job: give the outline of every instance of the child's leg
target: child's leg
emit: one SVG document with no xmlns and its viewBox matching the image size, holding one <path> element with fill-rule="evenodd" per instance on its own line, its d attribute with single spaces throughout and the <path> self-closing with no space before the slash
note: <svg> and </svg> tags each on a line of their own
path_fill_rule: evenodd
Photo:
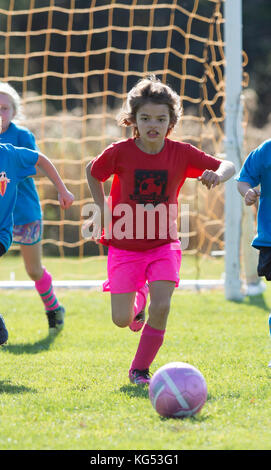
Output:
<svg viewBox="0 0 271 470">
<path fill-rule="evenodd" d="M 52 283 L 52 275 L 42 266 L 41 255 L 42 252 L 41 247 L 41 241 L 33 245 L 21 245 L 21 251 L 24 261 L 26 270 L 29 276 L 35 283 L 35 287 L 44 305 L 49 325 L 49 334 L 53 335 L 59 332 L 63 328 L 65 311 L 64 307 L 60 305 L 56 296 Z"/>
<path fill-rule="evenodd" d="M 134 313 L 134 305 L 136 292 L 129 292 L 127 293 L 115 294 L 111 294 L 111 299 L 112 319 L 115 324 L 120 327 L 123 328 L 129 325 L 133 319 Z"/>
<path fill-rule="evenodd" d="M 149 292 L 149 288 L 147 284 L 146 284 L 141 288 L 137 290 L 134 303 L 134 316 L 133 320 L 130 324 L 129 327 L 132 331 L 136 332 L 142 329 L 143 326 L 145 321 L 145 309 L 147 301 L 147 297 Z"/>
<path fill-rule="evenodd" d="M 175 286 L 175 282 L 169 281 L 156 281 L 149 284 L 150 293 L 150 301 L 148 322 L 143 329 L 137 351 L 130 367 L 130 375 L 133 370 L 144 370 L 148 369 L 155 358 L 163 342 L 170 306 L 171 299 Z"/>
<path fill-rule="evenodd" d="M 52 285 L 52 276 L 42 265 L 41 254 L 42 256 L 41 241 L 36 244 L 32 245 L 21 245 L 21 252 L 23 257 L 26 270 L 30 278 L 35 281 L 35 285 L 36 289 L 39 294 L 44 305 L 46 311 L 54 310 L 59 307 L 59 304 Z"/>
<path fill-rule="evenodd" d="M 175 282 L 171 281 L 156 281 L 149 284 L 150 293 L 150 297 L 149 314 L 148 324 L 152 327 L 159 330 L 163 330 L 166 328 L 167 320 L 170 309 L 171 300 L 175 287 Z"/>
<path fill-rule="evenodd" d="M 133 331 L 138 331 L 142 328 L 145 321 L 145 308 L 149 291 L 148 284 L 139 289 L 133 293 L 134 299 L 132 318 L 131 322 L 129 324 L 129 328 Z M 123 309 L 119 307 L 118 302 L 122 302 L 122 297 L 118 298 L 119 297 L 115 297 L 111 300 L 112 306 L 112 310 L 114 308 L 114 315 L 112 315 L 113 321 L 115 323 L 118 325 L 118 316 L 126 318 L 126 313 L 130 319 L 130 313 L 127 313 L 128 311 L 130 312 L 130 301 L 128 301 L 127 308 L 128 308 L 127 312 L 124 311 L 123 314 L 119 314 L 119 311 Z M 109 281 L 108 280 L 103 283 L 103 292 L 111 292 Z M 120 294 L 111 294 L 115 296 Z M 124 303 L 126 303 L 125 299 Z"/>
<path fill-rule="evenodd" d="M 5 324 L 4 319 L 0 313 L 0 346 L 6 343 L 6 342 L 8 338 L 8 331 Z M 0 257 L 4 255 L 6 252 L 6 250 L 3 244 L 0 241 Z"/>
<path fill-rule="evenodd" d="M 31 245 L 21 245 L 21 253 L 23 258 L 26 271 L 28 275 L 33 281 L 37 281 L 41 279 L 43 275 L 43 271 L 44 271 L 41 260 L 42 254 L 41 242 Z"/>
<path fill-rule="evenodd" d="M 259 247 L 259 258 L 257 270 L 259 277 L 260 277 L 264 276 L 268 282 L 269 281 L 271 280 L 271 247 Z M 270 337 L 271 337 L 271 312 L 269 315 L 268 321 L 268 325 Z M 271 367 L 271 360 L 268 365 L 268 367 Z"/>
<path fill-rule="evenodd" d="M 39 279 L 35 281 L 35 285 L 36 289 L 39 294 L 42 301 L 44 305 L 46 312 L 49 312 L 58 309 L 60 306 L 57 298 L 54 291 L 52 283 L 52 278 L 51 274 L 47 271 L 45 267 L 43 269 L 43 273 L 40 279 Z"/>
<path fill-rule="evenodd" d="M 112 319 L 117 326 L 123 327 L 130 326 L 135 331 L 141 329 L 144 323 L 144 319 L 139 328 L 135 319 L 138 314 L 144 310 L 148 293 L 148 287 L 144 285 L 146 281 L 145 272 L 144 256 L 139 252 L 134 253 L 126 250 L 123 250 L 110 246 L 108 253 L 108 280 L 103 285 L 103 291 L 107 291 L 111 292 Z M 138 286 L 142 286 L 140 289 Z"/>
</svg>

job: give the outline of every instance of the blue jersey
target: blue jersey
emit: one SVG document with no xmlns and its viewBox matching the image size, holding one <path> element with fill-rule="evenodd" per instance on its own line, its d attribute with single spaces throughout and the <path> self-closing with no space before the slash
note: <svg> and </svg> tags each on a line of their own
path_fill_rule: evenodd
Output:
<svg viewBox="0 0 271 470">
<path fill-rule="evenodd" d="M 15 206 L 13 216 L 15 225 L 23 225 L 42 218 L 41 208 L 39 198 L 33 178 L 28 178 L 18 184 L 17 199 Z M 17 147 L 21 147 L 33 150 L 38 150 L 34 136 L 29 130 L 23 127 L 15 125 L 14 123 L 10 123 L 8 129 L 0 135 L 0 143 L 9 143 Z"/>
<path fill-rule="evenodd" d="M 259 201 L 259 205 L 257 219 L 257 233 L 251 244 L 256 248 L 263 246 L 271 246 L 271 139 L 264 142 L 249 154 L 244 164 L 236 178 L 239 181 L 247 182 L 253 187 L 261 186 L 261 193 Z"/>
<path fill-rule="evenodd" d="M 38 152 L 27 149 L 15 147 L 10 144 L 0 144 L 0 241 L 7 250 L 12 242 L 13 222 L 13 213 L 17 196 L 17 188 L 20 182 L 24 180 L 27 176 L 31 176 L 36 174 L 35 166 L 38 160 L 39 155 Z"/>
</svg>

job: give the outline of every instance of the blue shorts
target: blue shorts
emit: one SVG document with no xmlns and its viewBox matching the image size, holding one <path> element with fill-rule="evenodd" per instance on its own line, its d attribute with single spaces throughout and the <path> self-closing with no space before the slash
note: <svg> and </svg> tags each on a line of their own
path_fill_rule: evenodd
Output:
<svg viewBox="0 0 271 470">
<path fill-rule="evenodd" d="M 271 280 L 271 247 L 269 246 L 265 247 L 261 246 L 262 247 L 255 247 L 260 250 L 259 257 L 258 265 L 257 269 L 259 278 L 260 277 L 265 276 L 266 280 L 269 281 Z"/>
</svg>

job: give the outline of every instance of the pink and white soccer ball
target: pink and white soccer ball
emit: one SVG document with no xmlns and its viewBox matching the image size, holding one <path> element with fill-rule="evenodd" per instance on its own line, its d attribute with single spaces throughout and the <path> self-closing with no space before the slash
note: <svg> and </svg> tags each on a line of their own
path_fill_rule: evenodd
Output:
<svg viewBox="0 0 271 470">
<path fill-rule="evenodd" d="M 157 370 L 152 377 L 149 386 L 149 397 L 154 408 L 162 417 L 168 417 L 181 418 L 194 415 L 200 411 L 206 402 L 207 396 L 207 387 L 205 379 L 199 370 L 190 364 L 181 362 L 173 362 L 165 365 Z"/>
</svg>

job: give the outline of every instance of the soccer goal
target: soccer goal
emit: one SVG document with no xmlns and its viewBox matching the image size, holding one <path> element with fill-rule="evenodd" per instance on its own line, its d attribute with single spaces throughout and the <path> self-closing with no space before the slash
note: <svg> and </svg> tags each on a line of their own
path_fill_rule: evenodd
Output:
<svg viewBox="0 0 271 470">
<path fill-rule="evenodd" d="M 241 0 L 112 0 L 2 0 L 0 10 L 1 21 L 0 42 L 0 78 L 14 86 L 21 96 L 25 114 L 22 123 L 34 133 L 41 151 L 51 158 L 65 182 L 77 197 L 74 205 L 65 213 L 60 209 L 51 185 L 44 178 L 36 179 L 44 216 L 43 252 L 45 256 L 56 256 L 65 259 L 72 257 L 81 264 L 87 256 L 106 256 L 104 249 L 83 237 L 81 229 L 84 222 L 84 205 L 91 202 L 85 175 L 85 165 L 110 143 L 128 135 L 116 125 L 115 117 L 129 89 L 147 73 L 155 73 L 162 81 L 171 85 L 182 97 L 184 112 L 182 119 L 172 138 L 187 141 L 213 155 L 233 160 L 238 171 L 241 162 L 242 142 L 242 121 L 241 92 L 248 79 L 244 71 L 245 55 L 242 51 L 242 29 Z M 193 278 L 182 283 L 182 287 L 225 287 L 226 298 L 239 299 L 241 291 L 240 270 L 240 252 L 241 202 L 236 189 L 234 180 L 209 192 L 196 181 L 186 181 L 180 195 L 179 232 L 185 247 L 184 254 L 194 268 Z M 225 252 L 225 282 L 221 275 L 206 278 L 202 267 L 205 260 L 224 259 Z M 67 282 L 59 280 L 60 285 L 80 287 L 80 282 Z M 6 279 L 2 286 L 19 286 L 13 279 Z M 18 247 L 13 245 L 8 256 L 15 258 Z M 98 278 L 93 284 L 81 282 L 81 286 L 100 285 Z M 189 220 L 183 232 L 181 221 L 184 217 Z"/>
</svg>

